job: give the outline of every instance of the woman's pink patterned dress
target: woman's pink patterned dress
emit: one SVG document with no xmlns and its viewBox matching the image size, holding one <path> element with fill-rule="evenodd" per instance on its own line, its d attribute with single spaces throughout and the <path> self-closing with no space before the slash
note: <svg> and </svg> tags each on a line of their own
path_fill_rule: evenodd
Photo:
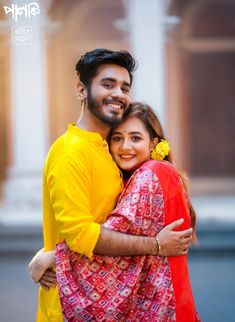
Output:
<svg viewBox="0 0 235 322">
<path fill-rule="evenodd" d="M 64 321 L 103 321 L 107 322 L 120 321 L 151 321 L 166 322 L 170 321 L 185 322 L 201 321 L 196 313 L 191 289 L 186 256 L 173 257 L 151 256 L 117 257 L 95 255 L 92 260 L 70 251 L 65 243 L 59 243 L 57 247 L 56 255 L 57 277 L 60 297 L 64 319 Z M 150 160 L 137 169 L 127 183 L 119 198 L 117 205 L 103 226 L 109 229 L 129 234 L 148 236 L 154 236 L 166 225 L 179 218 L 184 217 L 185 221 L 180 229 L 185 229 L 190 226 L 190 220 L 188 204 L 181 180 L 173 166 L 169 163 Z"/>
</svg>

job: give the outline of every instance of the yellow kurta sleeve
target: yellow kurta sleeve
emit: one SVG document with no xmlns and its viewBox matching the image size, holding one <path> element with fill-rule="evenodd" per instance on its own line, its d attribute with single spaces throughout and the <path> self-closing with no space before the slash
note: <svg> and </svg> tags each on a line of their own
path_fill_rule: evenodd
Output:
<svg viewBox="0 0 235 322">
<path fill-rule="evenodd" d="M 114 207 L 119 193 L 122 188 L 122 182 L 118 168 L 112 159 L 107 147 L 103 139 L 98 133 L 90 132 L 80 129 L 72 124 L 68 126 L 68 131 L 55 141 L 50 149 L 45 163 L 43 179 L 43 226 L 44 246 L 45 250 L 50 250 L 55 249 L 57 243 L 63 240 L 66 241 L 70 249 L 77 252 L 85 255 L 91 257 L 100 233 L 100 224 L 104 223 L 107 217 Z M 58 291 L 57 288 L 51 288 L 48 292 L 40 287 L 39 294 L 39 310 L 37 322 L 62 322 L 63 320 Z"/>
<path fill-rule="evenodd" d="M 50 195 L 51 204 L 54 211 L 56 221 L 61 238 L 65 240 L 70 249 L 81 254 L 92 257 L 93 251 L 98 239 L 100 232 L 100 225 L 96 223 L 91 208 L 91 172 L 92 174 L 90 163 L 82 153 L 74 155 L 67 152 L 64 152 L 58 159 L 53 168 L 47 182 Z"/>
</svg>

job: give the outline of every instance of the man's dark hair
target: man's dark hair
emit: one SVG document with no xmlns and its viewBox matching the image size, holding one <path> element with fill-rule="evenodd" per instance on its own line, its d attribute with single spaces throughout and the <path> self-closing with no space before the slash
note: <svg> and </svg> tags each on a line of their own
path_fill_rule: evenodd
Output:
<svg viewBox="0 0 235 322">
<path fill-rule="evenodd" d="M 105 64 L 113 64 L 118 65 L 125 68 L 128 72 L 130 77 L 130 86 L 133 78 L 132 73 L 135 69 L 137 67 L 137 63 L 135 59 L 131 55 L 129 52 L 123 50 L 119 51 L 113 51 L 101 48 L 99 48 L 86 53 L 80 58 L 80 59 L 76 65 L 76 70 L 79 77 L 81 81 L 84 85 L 88 87 L 91 83 L 92 78 L 95 76 L 100 65 Z"/>
</svg>

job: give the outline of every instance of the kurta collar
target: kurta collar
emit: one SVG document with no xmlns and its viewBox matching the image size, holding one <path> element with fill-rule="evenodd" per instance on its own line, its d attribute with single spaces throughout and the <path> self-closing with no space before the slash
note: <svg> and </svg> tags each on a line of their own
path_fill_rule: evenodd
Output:
<svg viewBox="0 0 235 322">
<path fill-rule="evenodd" d="M 107 145 L 107 141 L 103 139 L 101 135 L 99 133 L 95 132 L 91 132 L 77 127 L 75 122 L 68 125 L 68 132 L 76 135 L 89 141 L 90 141 L 101 144 L 102 146 L 106 146 Z"/>
</svg>

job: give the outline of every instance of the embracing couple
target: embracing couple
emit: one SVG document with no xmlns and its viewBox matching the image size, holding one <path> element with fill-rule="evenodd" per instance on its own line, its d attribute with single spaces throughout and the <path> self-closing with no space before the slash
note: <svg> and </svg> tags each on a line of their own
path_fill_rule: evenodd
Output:
<svg viewBox="0 0 235 322">
<path fill-rule="evenodd" d="M 29 271 L 34 281 L 40 284 L 37 322 L 66 321 L 174 321 L 183 322 L 200 321 L 195 309 L 187 263 L 187 253 L 192 240 L 196 240 L 195 231 L 196 218 L 186 190 L 184 177 L 177 169 L 159 120 L 150 106 L 139 102 L 130 102 L 130 91 L 132 83 L 132 75 L 137 63 L 127 51 L 112 51 L 104 49 L 95 49 L 82 56 L 75 67 L 79 78 L 77 88 L 83 112 L 77 123 L 69 125 L 68 131 L 52 145 L 45 164 L 43 182 L 43 221 L 44 249 L 38 252 L 29 264 Z"/>
</svg>

